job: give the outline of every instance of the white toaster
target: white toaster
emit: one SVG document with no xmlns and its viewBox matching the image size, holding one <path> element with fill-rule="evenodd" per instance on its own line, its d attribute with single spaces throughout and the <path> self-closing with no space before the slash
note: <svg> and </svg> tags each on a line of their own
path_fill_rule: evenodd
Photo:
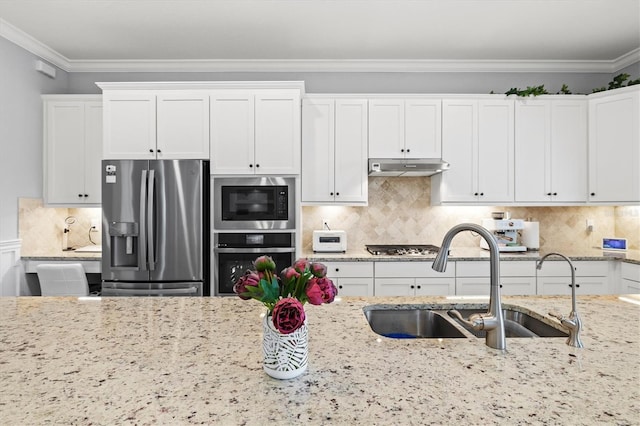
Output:
<svg viewBox="0 0 640 426">
<path fill-rule="evenodd" d="M 347 236 L 345 231 L 339 230 L 317 230 L 313 232 L 313 252 L 346 252 L 347 248 Z"/>
</svg>

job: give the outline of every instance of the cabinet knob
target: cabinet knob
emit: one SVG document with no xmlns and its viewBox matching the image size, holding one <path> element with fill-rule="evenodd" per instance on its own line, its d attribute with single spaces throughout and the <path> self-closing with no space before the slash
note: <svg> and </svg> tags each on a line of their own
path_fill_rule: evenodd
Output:
<svg viewBox="0 0 640 426">
<path fill-rule="evenodd" d="M 418 284 L 417 289 L 421 289 L 421 286 L 419 285 Z"/>
<path fill-rule="evenodd" d="M 407 149 L 406 152 L 409 153 L 410 151 L 410 149 Z"/>
<path fill-rule="evenodd" d="M 79 198 L 83 197 L 83 194 L 78 194 L 78 197 L 81 197 Z"/>
<path fill-rule="evenodd" d="M 341 285 L 339 285 L 338 288 L 341 289 L 344 287 Z"/>
<path fill-rule="evenodd" d="M 472 195 L 477 196 L 480 194 L 477 192 L 476 192 Z"/>
<path fill-rule="evenodd" d="M 339 196 L 341 194 L 338 192 L 336 192 L 336 196 Z"/>
<path fill-rule="evenodd" d="M 157 149 L 157 153 L 161 153 L 162 152 L 161 149 Z"/>
<path fill-rule="evenodd" d="M 589 194 L 592 196 L 595 196 L 595 193 L 593 192 Z"/>
<path fill-rule="evenodd" d="M 338 272 L 339 272 L 339 268 L 335 268 L 335 271 Z"/>
<path fill-rule="evenodd" d="M 411 285 L 410 288 L 413 289 L 416 287 L 413 285 Z"/>
<path fill-rule="evenodd" d="M 330 192 L 330 195 L 332 196 L 335 194 L 332 192 Z"/>
<path fill-rule="evenodd" d="M 258 164 L 256 164 L 255 167 L 258 168 L 261 166 Z"/>
<path fill-rule="evenodd" d="M 480 196 L 484 196 L 484 193 L 482 192 L 481 191 Z"/>
<path fill-rule="evenodd" d="M 549 192 L 545 195 L 550 196 L 553 194 L 550 192 Z"/>
<path fill-rule="evenodd" d="M 84 194 L 84 197 L 88 197 L 88 194 Z"/>
<path fill-rule="evenodd" d="M 402 150 L 400 151 L 404 153 L 406 151 L 404 149 L 400 149 Z"/>
<path fill-rule="evenodd" d="M 149 152 L 152 153 L 155 151 L 153 149 L 149 149 Z"/>
<path fill-rule="evenodd" d="M 249 167 L 252 168 L 253 168 L 253 164 L 249 164 Z"/>
<path fill-rule="evenodd" d="M 556 196 L 558 195 L 557 192 L 554 192 L 553 195 Z"/>
</svg>

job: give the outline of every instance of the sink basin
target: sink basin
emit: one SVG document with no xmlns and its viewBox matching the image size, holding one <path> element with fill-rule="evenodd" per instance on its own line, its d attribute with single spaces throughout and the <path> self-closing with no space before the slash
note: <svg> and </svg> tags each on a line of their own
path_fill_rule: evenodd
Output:
<svg viewBox="0 0 640 426">
<path fill-rule="evenodd" d="M 446 318 L 440 314 L 428 309 L 415 308 L 405 309 L 401 308 L 395 309 L 378 309 L 374 308 L 369 310 L 365 310 L 365 315 L 373 331 L 385 337 L 398 338 L 466 338 L 467 336 Z"/>
<path fill-rule="evenodd" d="M 481 330 L 477 331 L 460 321 L 446 314 L 451 309 L 457 309 L 465 319 L 476 313 L 482 314 L 487 312 L 487 307 L 477 308 L 478 304 L 473 309 L 458 305 L 370 305 L 363 309 L 366 318 L 372 330 L 382 336 L 393 338 L 471 338 L 475 337 L 484 338 L 487 332 Z M 506 338 L 565 337 L 569 335 L 559 327 L 554 327 L 531 315 L 520 311 L 515 307 L 507 307 L 503 306 L 503 313 L 505 321 Z"/>
<path fill-rule="evenodd" d="M 507 338 L 512 337 L 568 337 L 567 333 L 525 313 L 512 309 L 507 308 L 502 310 L 505 322 L 505 333 Z M 482 330 L 476 330 L 456 319 L 451 318 L 475 336 L 484 338 L 487 333 Z M 476 313 L 482 314 L 487 312 L 487 309 L 457 309 L 465 319 Z"/>
</svg>

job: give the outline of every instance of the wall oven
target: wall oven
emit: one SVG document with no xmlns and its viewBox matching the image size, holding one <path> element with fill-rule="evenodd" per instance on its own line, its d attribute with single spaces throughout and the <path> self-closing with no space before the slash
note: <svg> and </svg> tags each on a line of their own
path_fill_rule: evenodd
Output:
<svg viewBox="0 0 640 426">
<path fill-rule="evenodd" d="M 213 197 L 214 229 L 219 230 L 285 229 L 294 230 L 296 225 L 295 218 L 295 178 L 277 177 L 237 177 L 233 178 L 213 178 Z"/>
<path fill-rule="evenodd" d="M 258 256 L 265 255 L 272 257 L 276 264 L 277 273 L 295 262 L 295 232 L 270 232 L 266 233 L 254 232 L 241 233 L 217 233 L 214 238 L 214 267 L 217 272 L 215 276 L 215 296 L 234 295 L 233 286 L 237 279 L 244 274 L 246 270 L 253 269 L 253 262 Z"/>
</svg>

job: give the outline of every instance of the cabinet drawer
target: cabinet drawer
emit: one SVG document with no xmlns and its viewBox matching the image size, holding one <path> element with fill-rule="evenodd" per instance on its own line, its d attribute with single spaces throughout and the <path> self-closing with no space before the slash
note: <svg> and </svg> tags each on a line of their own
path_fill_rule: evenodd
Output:
<svg viewBox="0 0 640 426">
<path fill-rule="evenodd" d="M 488 277 L 490 274 L 490 261 L 456 261 L 456 277 Z M 505 261 L 500 263 L 500 276 L 535 276 L 535 261 Z"/>
<path fill-rule="evenodd" d="M 354 277 L 373 277 L 373 262 L 323 262 L 327 268 L 327 275 L 331 278 Z"/>
<path fill-rule="evenodd" d="M 369 277 L 370 278 L 340 278 L 335 280 L 335 284 L 337 287 L 339 296 L 374 296 L 374 285 L 373 278 Z"/>
<path fill-rule="evenodd" d="M 576 269 L 576 276 L 608 276 L 609 261 L 574 261 L 573 264 Z M 541 269 L 536 272 L 539 277 L 560 276 L 570 276 L 571 272 L 568 263 L 563 260 L 556 261 L 549 257 L 548 261 L 545 261 Z"/>
<path fill-rule="evenodd" d="M 432 278 L 445 277 L 455 277 L 455 267 L 453 262 L 450 262 L 447 266 L 446 271 L 441 273 L 433 270 L 432 267 L 433 261 L 424 261 L 407 262 L 399 261 L 397 262 L 375 262 L 375 274 L 376 278 L 381 277 L 387 277 L 391 278 L 404 277 L 414 278 L 419 277 Z"/>
<path fill-rule="evenodd" d="M 623 279 L 640 282 L 640 265 L 638 265 L 627 263 L 621 263 L 621 278 Z"/>
</svg>

